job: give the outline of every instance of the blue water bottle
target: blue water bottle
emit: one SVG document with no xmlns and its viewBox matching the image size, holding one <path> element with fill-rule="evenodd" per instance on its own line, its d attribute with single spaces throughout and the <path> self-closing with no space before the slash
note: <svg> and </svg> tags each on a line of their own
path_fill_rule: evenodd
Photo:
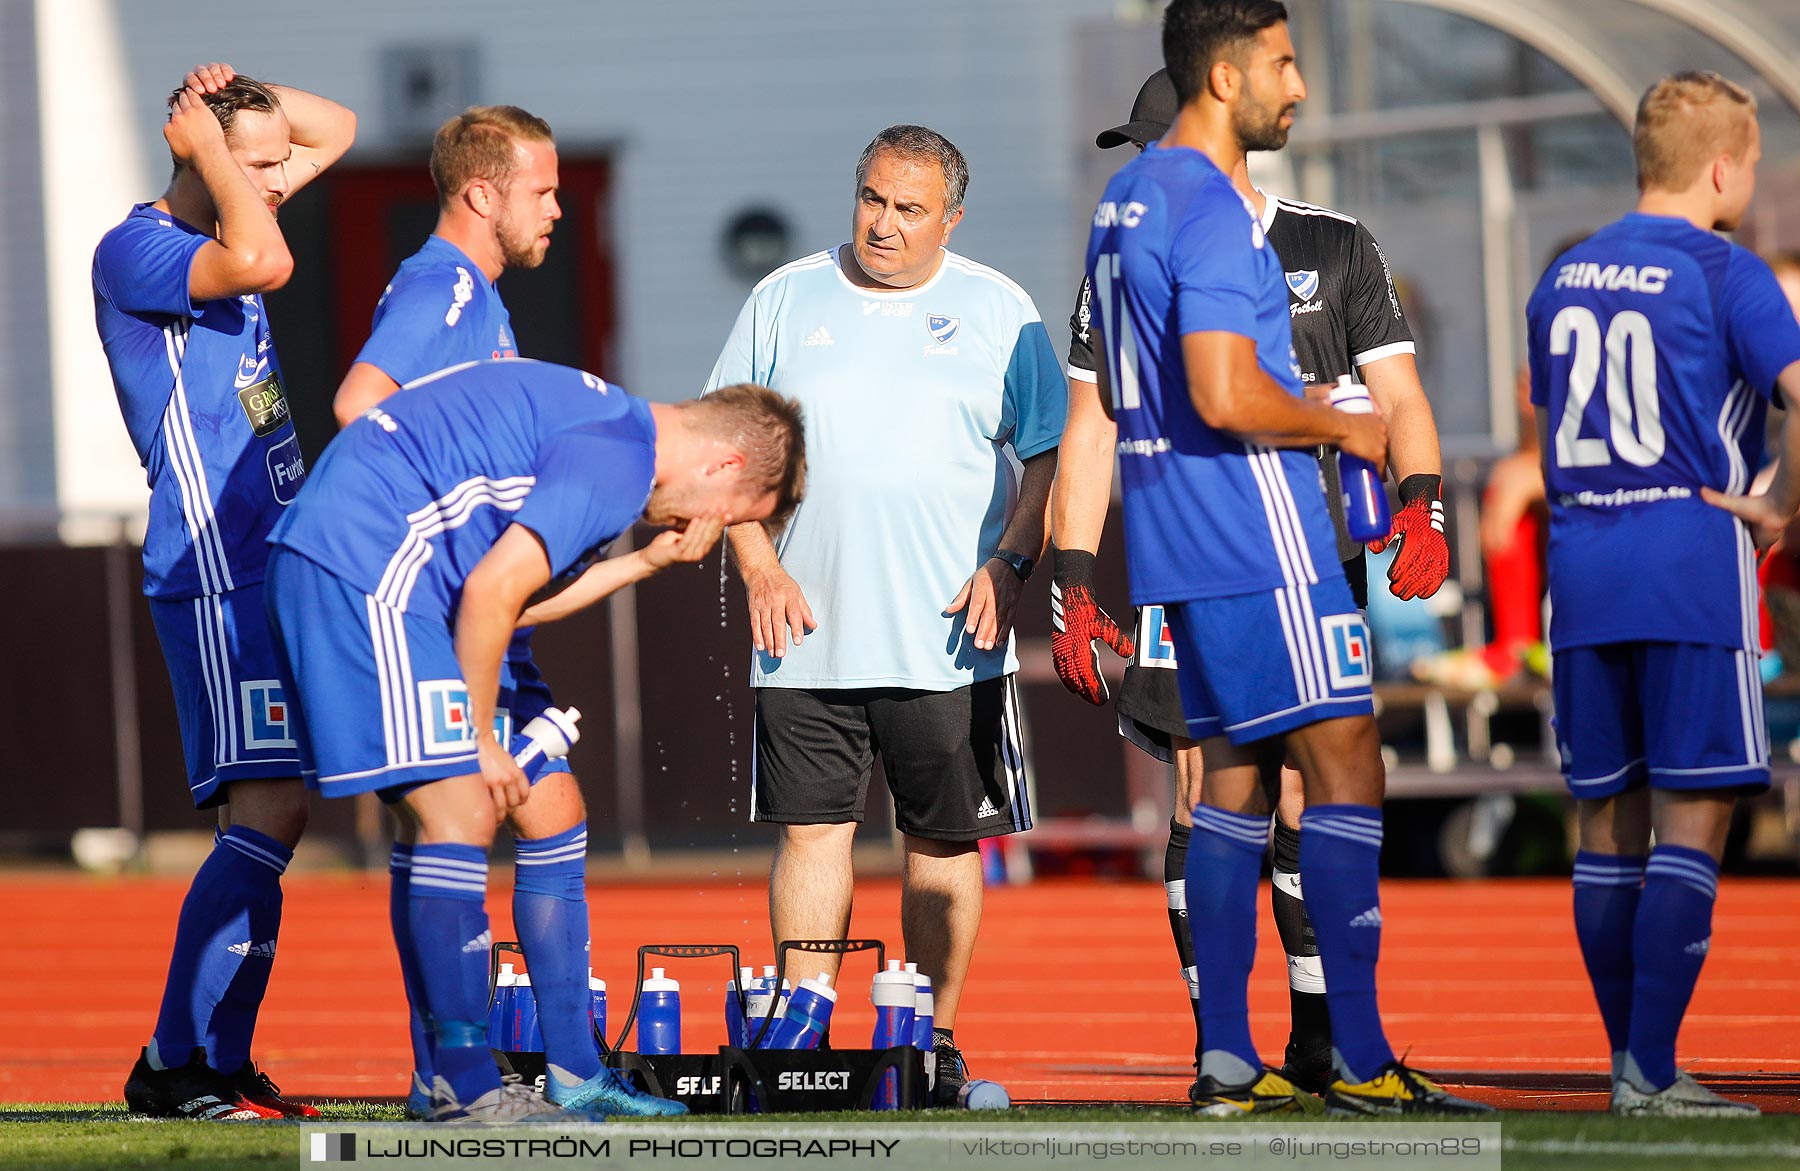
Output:
<svg viewBox="0 0 1800 1171">
<path fill-rule="evenodd" d="M 911 1045 L 913 1038 L 913 1024 L 917 995 L 913 974 L 904 970 L 900 960 L 890 960 L 886 971 L 876 973 L 870 996 L 877 1012 L 871 1047 L 876 1050 Z M 883 1074 L 872 1101 L 875 1110 L 898 1109 L 897 1073 L 888 1071 Z"/>
<path fill-rule="evenodd" d="M 774 1049 L 817 1049 L 826 1030 L 837 998 L 837 993 L 831 986 L 831 975 L 822 972 L 817 977 L 804 979 L 792 993 L 784 1015 L 772 1028 L 766 1048 Z"/>
<path fill-rule="evenodd" d="M 535 993 L 531 985 L 529 973 L 518 975 L 514 989 L 515 995 L 513 1016 L 514 1024 L 514 1052 L 542 1052 L 544 1047 Z"/>
<path fill-rule="evenodd" d="M 748 1043 L 748 1022 L 746 1018 L 746 1004 L 755 980 L 754 968 L 746 966 L 741 968 L 737 979 L 728 983 L 725 995 L 724 1008 L 727 1033 L 727 1045 L 744 1049 Z M 740 988 L 744 990 L 745 1000 L 741 1002 L 737 993 Z"/>
<path fill-rule="evenodd" d="M 1373 464 L 1365 460 L 1340 450 L 1337 455 L 1347 531 L 1352 540 L 1362 543 L 1382 539 L 1391 534 L 1392 518 L 1385 487 Z M 1349 414 L 1373 414 L 1374 405 L 1367 387 L 1356 382 L 1352 376 L 1344 374 L 1330 392 L 1330 400 L 1334 408 Z"/>
<path fill-rule="evenodd" d="M 588 980 L 591 1009 L 591 1022 L 596 1035 L 603 1040 L 607 1035 L 607 1007 L 606 986 L 604 981 L 594 976 L 590 966 Z"/>
<path fill-rule="evenodd" d="M 756 1040 L 778 992 L 779 985 L 775 973 L 775 965 L 766 965 L 763 970 L 763 974 L 749 985 L 745 1008 L 746 1045 Z M 774 1024 L 769 1026 L 772 1033 Z M 762 1047 L 766 1047 L 766 1038 Z"/>
<path fill-rule="evenodd" d="M 928 975 L 918 972 L 916 963 L 908 962 L 904 967 L 913 977 L 915 985 L 915 999 L 912 1038 L 912 1044 L 922 1052 L 928 1087 L 935 1076 L 935 1044 L 933 1032 L 934 1014 L 934 999 L 931 980 Z"/>
<path fill-rule="evenodd" d="M 639 1052 L 643 1054 L 676 1054 L 681 1052 L 681 1022 L 680 991 L 678 982 L 665 976 L 665 968 L 652 968 L 650 978 L 644 981 L 637 1025 Z"/>
<path fill-rule="evenodd" d="M 488 1044 L 490 1048 L 505 1052 L 514 1052 L 513 1033 L 516 974 L 514 964 L 502 963 L 496 978 L 494 994 L 489 1007 L 488 1020 Z"/>
</svg>

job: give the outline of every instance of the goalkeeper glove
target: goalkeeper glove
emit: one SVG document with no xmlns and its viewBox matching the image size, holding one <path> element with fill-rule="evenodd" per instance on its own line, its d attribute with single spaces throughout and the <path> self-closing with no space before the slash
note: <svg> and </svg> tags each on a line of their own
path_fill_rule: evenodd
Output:
<svg viewBox="0 0 1800 1171">
<path fill-rule="evenodd" d="M 1053 623 L 1052 645 L 1054 666 L 1060 680 L 1069 691 L 1097 706 L 1105 703 L 1109 694 L 1095 642 L 1103 642 L 1128 660 L 1134 652 L 1133 640 L 1093 601 L 1091 585 L 1096 555 L 1078 550 L 1055 550 L 1051 591 Z"/>
<path fill-rule="evenodd" d="M 1446 579 L 1449 569 L 1449 550 L 1445 533 L 1445 515 L 1440 498 L 1441 476 L 1416 473 L 1402 481 L 1398 491 L 1403 506 L 1395 516 L 1390 536 L 1368 544 L 1370 552 L 1381 553 L 1390 542 L 1399 541 L 1399 547 L 1388 571 L 1391 593 L 1404 600 L 1433 596 Z"/>
</svg>

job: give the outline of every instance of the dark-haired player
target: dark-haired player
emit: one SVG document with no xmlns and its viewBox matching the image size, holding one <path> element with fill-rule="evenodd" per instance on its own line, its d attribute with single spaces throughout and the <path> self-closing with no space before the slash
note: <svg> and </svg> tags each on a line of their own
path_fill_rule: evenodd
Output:
<svg viewBox="0 0 1800 1171">
<path fill-rule="evenodd" d="M 255 82 L 223 64 L 196 66 L 172 96 L 165 133 L 175 173 L 160 199 L 138 205 L 97 246 L 92 271 L 97 323 L 126 425 L 148 474 L 152 497 L 144 550 L 145 590 L 174 687 L 190 790 L 198 809 L 219 808 L 219 832 L 183 903 L 158 1022 L 124 1089 L 128 1105 L 148 1115 L 216 1120 L 315 1115 L 313 1108 L 284 1100 L 250 1059 L 251 1038 L 276 951 L 282 899 L 280 879 L 306 823 L 306 797 L 264 619 L 261 592 L 268 555 L 265 537 L 306 476 L 260 294 L 284 286 L 294 265 L 274 215 L 278 206 L 340 157 L 355 138 L 355 116 L 342 106 L 299 90 Z"/>
<path fill-rule="evenodd" d="M 1448 574 L 1437 435 L 1429 402 L 1418 380 L 1412 339 L 1382 251 L 1367 228 L 1351 217 L 1324 207 L 1264 196 L 1240 169 L 1232 178 L 1254 207 L 1284 269 L 1293 339 L 1304 385 L 1331 386 L 1341 374 L 1355 374 L 1368 385 L 1389 423 L 1389 453 L 1403 504 L 1394 524 L 1399 548 L 1389 572 L 1390 589 L 1398 598 L 1430 597 Z M 1135 640 L 1105 637 L 1118 629 L 1092 599 L 1092 566 L 1110 497 L 1116 430 L 1099 401 L 1088 334 L 1091 288 L 1085 278 L 1069 328 L 1070 421 L 1051 510 L 1055 545 L 1056 667 L 1067 688 L 1093 703 L 1103 703 L 1107 693 L 1092 646 L 1097 635 L 1131 658 L 1116 704 L 1121 735 L 1176 768 L 1177 794 L 1165 864 L 1168 907 L 1184 980 L 1198 1023 L 1199 993 L 1187 923 L 1184 872 L 1192 806 L 1204 771 L 1199 748 L 1187 735 L 1176 678 L 1176 655 L 1159 605 L 1140 608 Z M 1298 862 L 1298 821 L 1303 801 L 1301 778 L 1285 767 L 1274 832 L 1273 909 L 1288 961 L 1291 1027 L 1283 1073 L 1299 1087 L 1323 1094 L 1333 1078 L 1323 972 L 1302 901 Z M 1166 133 L 1178 107 L 1166 68 L 1148 78 L 1133 105 L 1131 120 L 1096 136 L 1103 150 L 1129 142 L 1140 150 Z M 1335 452 L 1326 447 L 1319 458 L 1343 568 L 1359 610 L 1367 607 L 1365 549 L 1346 534 Z"/>
<path fill-rule="evenodd" d="M 1189 736 L 1201 742 L 1208 770 L 1193 816 L 1185 874 L 1205 1044 L 1194 1100 L 1198 1112 L 1221 1116 L 1300 1109 L 1295 1085 L 1262 1064 L 1248 1031 L 1247 982 L 1254 955 L 1256 885 L 1272 812 L 1268 792 L 1285 751 L 1299 765 L 1309 801 L 1301 819 L 1300 863 L 1326 979 L 1337 1072 L 1327 1094 L 1327 1109 L 1353 1113 L 1475 1113 L 1487 1108 L 1455 1097 L 1395 1059 L 1382 1028 L 1374 989 L 1380 930 L 1378 878 L 1384 774 L 1372 711 L 1366 632 L 1341 569 L 1311 449 L 1325 443 L 1384 466 L 1389 436 L 1379 415 L 1347 415 L 1305 398 L 1291 341 L 1288 287 L 1256 212 L 1233 185 L 1247 147 L 1278 139 L 1305 93 L 1286 28 L 1286 9 L 1274 0 L 1174 1 L 1164 16 L 1163 53 L 1181 105 L 1168 135 L 1113 177 L 1097 210 L 1087 252 L 1099 389 L 1117 419 L 1133 601 L 1162 607 L 1183 668 L 1178 675 Z"/>
</svg>

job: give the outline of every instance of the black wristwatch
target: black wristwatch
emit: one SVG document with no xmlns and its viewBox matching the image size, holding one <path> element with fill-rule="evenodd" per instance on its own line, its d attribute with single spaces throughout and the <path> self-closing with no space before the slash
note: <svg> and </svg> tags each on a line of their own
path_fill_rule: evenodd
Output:
<svg viewBox="0 0 1800 1171">
<path fill-rule="evenodd" d="M 1000 549 L 990 558 L 1002 561 L 1010 567 L 1021 582 L 1028 580 L 1035 568 L 1035 560 L 1028 556 L 1008 550 Z"/>
</svg>

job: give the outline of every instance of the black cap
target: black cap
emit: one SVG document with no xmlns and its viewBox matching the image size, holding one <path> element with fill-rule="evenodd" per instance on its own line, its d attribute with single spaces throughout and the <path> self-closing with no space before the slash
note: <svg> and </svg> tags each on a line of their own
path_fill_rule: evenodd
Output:
<svg viewBox="0 0 1800 1171">
<path fill-rule="evenodd" d="M 1146 80 L 1134 101 L 1129 122 L 1101 132 L 1094 141 L 1099 148 L 1108 149 L 1130 142 L 1144 146 L 1163 137 L 1176 116 L 1179 106 L 1174 88 L 1167 69 L 1159 69 Z"/>
</svg>

